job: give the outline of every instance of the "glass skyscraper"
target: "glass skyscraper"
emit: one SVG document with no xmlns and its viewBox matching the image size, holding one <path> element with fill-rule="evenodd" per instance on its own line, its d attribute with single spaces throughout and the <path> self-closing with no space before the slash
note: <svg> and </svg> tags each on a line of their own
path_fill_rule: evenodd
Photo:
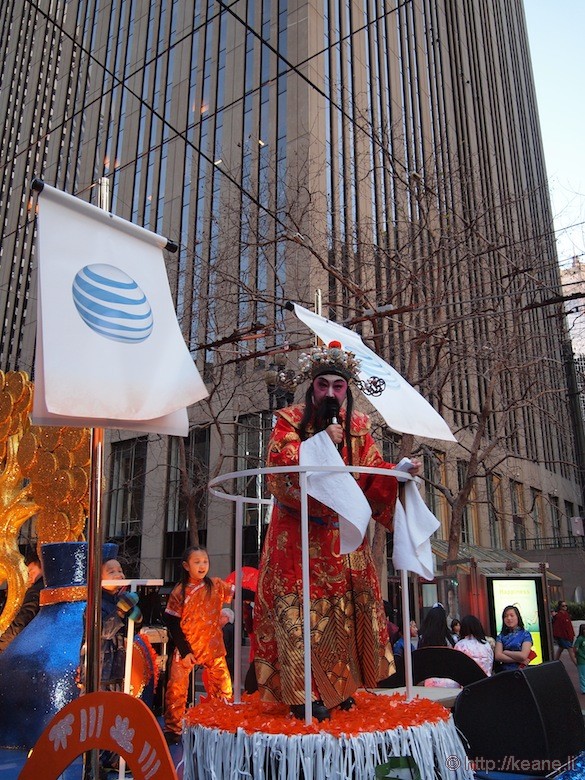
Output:
<svg viewBox="0 0 585 780">
<path fill-rule="evenodd" d="M 461 531 L 462 541 L 490 547 L 568 533 L 569 513 L 581 514 L 582 500 L 568 377 L 571 372 L 547 184 L 522 0 L 235 0 L 38 0 L 5 0 L 0 9 L 1 224 L 0 301 L 2 308 L 1 369 L 33 371 L 36 294 L 33 274 L 35 227 L 30 188 L 32 176 L 96 204 L 99 180 L 109 179 L 112 212 L 172 239 L 180 250 L 167 258 L 180 326 L 211 392 L 211 400 L 192 409 L 193 431 L 187 442 L 111 433 L 106 529 L 141 566 L 142 574 L 173 579 L 175 562 L 195 524 L 223 572 L 231 569 L 232 511 L 209 500 L 204 485 L 215 472 L 262 465 L 271 407 L 266 372 L 276 361 L 293 368 L 297 350 L 312 342 L 283 306 L 288 299 L 312 307 L 318 290 L 324 315 L 354 327 L 447 418 L 461 445 L 425 442 L 427 497 L 442 522 L 445 539 L 453 509 L 444 496 L 461 492 L 472 475 Z M 262 533 L 261 507 L 247 510 L 245 552 L 253 564 Z M 376 430 L 391 456 L 396 438 L 379 424 Z M 240 489 L 260 496 L 262 485 L 245 483 Z"/>
</svg>

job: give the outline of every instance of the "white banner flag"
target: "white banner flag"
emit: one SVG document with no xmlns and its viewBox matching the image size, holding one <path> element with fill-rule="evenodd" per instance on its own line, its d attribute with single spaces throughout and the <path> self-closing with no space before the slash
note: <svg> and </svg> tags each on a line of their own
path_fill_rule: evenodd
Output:
<svg viewBox="0 0 585 780">
<path fill-rule="evenodd" d="M 341 472 L 307 472 L 307 490 L 308 494 L 338 513 L 340 537 L 340 554 L 347 554 L 355 551 L 362 541 L 371 518 L 371 508 L 364 494 L 348 469 Z M 322 431 L 300 444 L 299 466 L 345 466 L 344 462 L 326 431 Z"/>
<path fill-rule="evenodd" d="M 111 427 L 186 436 L 188 431 L 187 407 L 205 398 L 208 394 L 179 328 L 169 286 L 162 252 L 166 239 L 45 184 L 39 199 L 37 256 L 38 272 L 38 309 L 33 420 L 36 424 Z"/>
<path fill-rule="evenodd" d="M 392 560 L 395 569 L 410 571 L 415 573 L 427 580 L 432 580 L 434 576 L 432 551 L 430 538 L 440 526 L 439 522 L 426 506 L 423 501 L 415 481 L 407 481 L 405 485 L 405 508 L 397 499 L 394 515 L 394 543 Z"/>
<path fill-rule="evenodd" d="M 299 305 L 294 303 L 294 311 L 297 317 L 327 344 L 333 340 L 339 341 L 343 348 L 353 352 L 361 362 L 359 378 L 366 379 L 377 376 L 385 381 L 385 389 L 380 396 L 367 396 L 370 403 L 378 410 L 389 427 L 398 432 L 408 433 L 427 438 L 451 441 L 456 441 L 446 422 L 426 400 L 391 366 L 365 345 L 358 334 L 338 324 L 324 318 Z"/>
</svg>

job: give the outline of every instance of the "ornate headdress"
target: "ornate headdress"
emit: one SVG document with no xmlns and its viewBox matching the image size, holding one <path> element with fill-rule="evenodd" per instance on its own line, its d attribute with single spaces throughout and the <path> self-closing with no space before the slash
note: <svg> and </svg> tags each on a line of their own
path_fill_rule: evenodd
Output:
<svg viewBox="0 0 585 780">
<path fill-rule="evenodd" d="M 360 361 L 353 352 L 344 349 L 339 341 L 332 341 L 327 345 L 317 346 L 309 351 L 301 353 L 299 359 L 299 373 L 294 378 L 288 377 L 288 382 L 295 387 L 307 379 L 313 379 L 323 374 L 336 374 L 353 383 L 367 395 L 380 395 L 385 387 L 385 381 L 377 377 L 372 377 L 365 381 L 359 378 Z"/>
</svg>

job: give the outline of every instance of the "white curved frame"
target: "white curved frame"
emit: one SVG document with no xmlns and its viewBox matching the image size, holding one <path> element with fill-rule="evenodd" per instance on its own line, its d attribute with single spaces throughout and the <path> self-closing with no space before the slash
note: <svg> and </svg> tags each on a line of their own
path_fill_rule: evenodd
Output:
<svg viewBox="0 0 585 780">
<path fill-rule="evenodd" d="M 244 504 L 272 505 L 272 498 L 267 499 L 235 495 L 218 490 L 216 486 L 239 478 L 284 473 L 298 473 L 301 496 L 301 531 L 302 553 L 304 676 L 305 708 L 305 721 L 308 726 L 312 723 L 311 704 L 310 618 L 310 597 L 309 576 L 307 474 L 317 472 L 345 472 L 399 477 L 401 481 L 416 480 L 409 472 L 362 466 L 301 466 L 267 467 L 227 473 L 214 478 L 208 484 L 209 491 L 217 498 L 236 502 L 235 545 L 235 621 L 237 626 L 241 627 L 242 603 L 241 581 L 242 577 L 242 540 Z M 408 571 L 401 571 L 403 626 L 403 635 L 408 638 L 410 619 L 408 597 Z M 240 642 L 234 641 L 234 702 L 240 703 L 241 677 L 241 649 Z M 405 642 L 404 660 L 405 666 L 406 696 L 409 701 L 412 697 L 412 664 L 410 652 L 410 642 Z"/>
</svg>

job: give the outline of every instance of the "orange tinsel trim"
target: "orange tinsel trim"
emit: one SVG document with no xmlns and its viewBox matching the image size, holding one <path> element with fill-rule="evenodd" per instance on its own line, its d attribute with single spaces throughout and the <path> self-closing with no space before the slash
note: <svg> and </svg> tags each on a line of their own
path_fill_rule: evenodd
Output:
<svg viewBox="0 0 585 780">
<path fill-rule="evenodd" d="M 210 699 L 188 710 L 185 721 L 188 726 L 199 725 L 234 733 L 240 728 L 248 733 L 259 732 L 274 734 L 299 735 L 324 731 L 336 737 L 345 736 L 350 737 L 366 732 L 391 730 L 400 727 L 407 728 L 431 722 L 446 721 L 449 717 L 449 711 L 440 704 L 429 700 L 416 698 L 407 703 L 404 694 L 377 695 L 360 690 L 353 695 L 357 705 L 348 711 L 331 710 L 331 719 L 320 723 L 314 718 L 310 726 L 290 714 L 288 705 L 262 702 L 258 693 L 243 696 L 241 704 L 229 704 L 217 699 Z"/>
<path fill-rule="evenodd" d="M 160 671 L 158 663 L 158 656 L 151 643 L 147 635 L 140 633 L 136 636 L 144 645 L 144 652 L 147 652 L 149 656 L 148 662 L 153 674 L 153 688 L 156 690 L 158 684 Z"/>
<path fill-rule="evenodd" d="M 140 697 L 149 681 L 153 678 L 153 689 L 155 691 L 158 683 L 159 671 L 157 660 L 157 656 L 147 636 L 138 633 L 134 638 L 131 674 L 131 694 L 136 697 Z"/>
<path fill-rule="evenodd" d="M 64 587 L 45 588 L 40 591 L 39 603 L 41 607 L 53 604 L 65 602 L 75 602 L 87 600 L 87 586 L 62 586 Z"/>
</svg>

